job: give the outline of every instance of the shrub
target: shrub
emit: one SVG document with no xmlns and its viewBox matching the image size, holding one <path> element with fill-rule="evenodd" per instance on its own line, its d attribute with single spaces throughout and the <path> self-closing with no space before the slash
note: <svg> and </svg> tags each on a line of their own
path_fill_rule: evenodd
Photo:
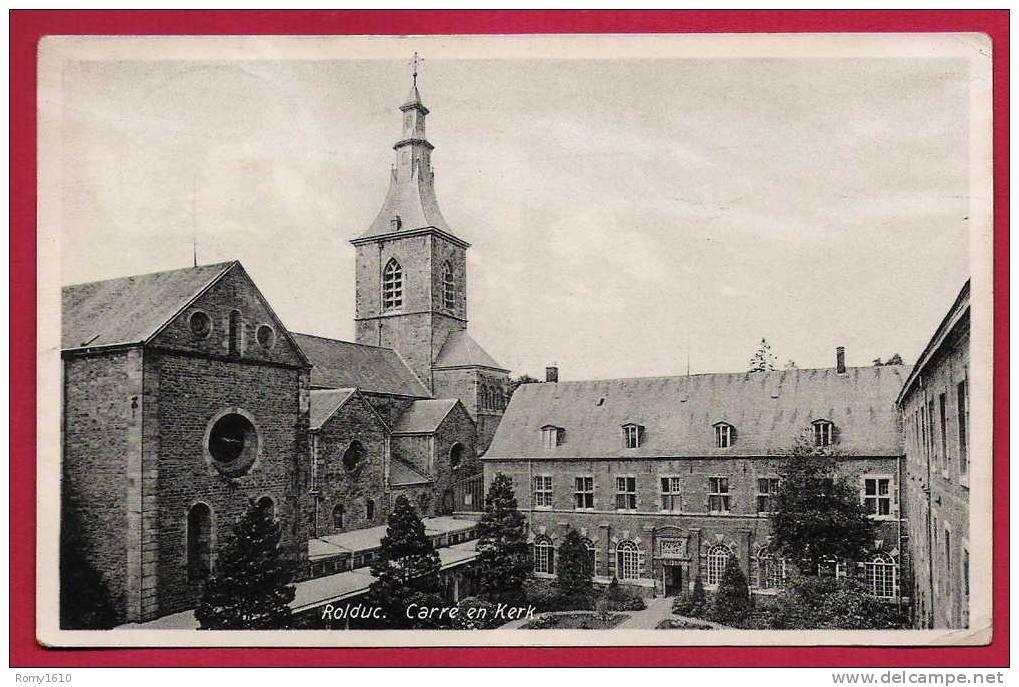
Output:
<svg viewBox="0 0 1019 687">
<path fill-rule="evenodd" d="M 604 611 L 628 611 L 643 610 L 647 608 L 646 603 L 643 598 L 637 591 L 625 588 L 620 585 L 617 578 L 613 577 L 610 583 L 603 594 L 604 606 Z"/>
<path fill-rule="evenodd" d="M 532 604 L 538 612 L 544 612 L 579 610 L 595 610 L 598 595 L 592 590 L 569 593 L 553 583 L 543 580 L 532 579 L 527 582 L 524 588 L 526 603 Z"/>
<path fill-rule="evenodd" d="M 807 577 L 794 586 L 780 593 L 776 599 L 775 607 L 771 614 L 771 627 L 778 629 L 899 629 L 906 626 L 906 618 L 895 605 L 885 603 L 873 597 L 865 586 L 856 580 Z"/>
<path fill-rule="evenodd" d="M 720 623 L 739 626 L 746 622 L 753 608 L 748 585 L 745 577 L 735 557 L 729 558 L 711 608 L 711 619 Z"/>
<path fill-rule="evenodd" d="M 476 597 L 468 597 L 461 600 L 457 605 L 457 613 L 452 624 L 452 629 L 465 630 L 474 630 L 487 629 L 498 625 L 501 621 L 495 619 L 494 615 L 497 605 Z"/>
<path fill-rule="evenodd" d="M 672 613 L 677 615 L 690 616 L 694 616 L 693 612 L 694 604 L 692 594 L 684 592 L 675 598 L 672 605 Z"/>
</svg>

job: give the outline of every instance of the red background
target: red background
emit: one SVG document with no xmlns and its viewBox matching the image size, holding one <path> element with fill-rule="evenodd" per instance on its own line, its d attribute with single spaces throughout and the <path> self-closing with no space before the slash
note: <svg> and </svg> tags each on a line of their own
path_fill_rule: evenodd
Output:
<svg viewBox="0 0 1019 687">
<path fill-rule="evenodd" d="M 954 11 L 205 11 L 96 11 L 13 11 L 10 15 L 10 302 L 11 436 L 10 459 L 10 661 L 12 666 L 432 666 L 903 666 L 1008 666 L 1008 150 L 1008 10 Z M 550 648 L 258 649 L 162 649 L 46 650 L 35 641 L 35 542 L 36 88 L 36 51 L 39 38 L 49 34 L 376 34 L 665 33 L 673 32 L 985 32 L 993 40 L 994 164 L 994 363 L 996 371 L 994 394 L 994 640 L 989 646 L 952 648 L 862 647 L 694 647 Z"/>
</svg>

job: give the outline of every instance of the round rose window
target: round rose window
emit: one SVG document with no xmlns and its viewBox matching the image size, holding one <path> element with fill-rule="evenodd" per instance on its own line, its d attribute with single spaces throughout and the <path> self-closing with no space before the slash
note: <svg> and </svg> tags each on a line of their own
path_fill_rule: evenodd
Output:
<svg viewBox="0 0 1019 687">
<path fill-rule="evenodd" d="M 213 459 L 213 463 L 218 470 L 224 474 L 233 477 L 243 475 L 250 469 L 256 458 L 258 447 L 258 437 L 254 426 L 247 418 L 240 414 L 232 413 L 224 416 L 215 422 L 209 434 L 208 449 Z"/>
<path fill-rule="evenodd" d="M 189 324 L 192 334 L 195 338 L 202 339 L 207 338 L 211 331 L 211 319 L 206 313 L 198 311 L 193 313 L 189 319 Z"/>
<path fill-rule="evenodd" d="M 260 325 L 256 332 L 257 342 L 265 349 L 270 349 L 273 345 L 275 338 L 275 334 L 273 329 L 267 325 Z"/>
</svg>

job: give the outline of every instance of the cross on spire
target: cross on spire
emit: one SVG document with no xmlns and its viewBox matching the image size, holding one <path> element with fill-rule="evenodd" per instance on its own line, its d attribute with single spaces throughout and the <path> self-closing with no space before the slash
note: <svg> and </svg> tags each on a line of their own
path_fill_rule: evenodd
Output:
<svg viewBox="0 0 1019 687">
<path fill-rule="evenodd" d="M 416 87 L 418 74 L 418 70 L 420 65 L 423 60 L 419 56 L 416 50 L 413 54 L 412 59 L 410 63 L 412 67 L 412 74 L 413 86 Z"/>
</svg>

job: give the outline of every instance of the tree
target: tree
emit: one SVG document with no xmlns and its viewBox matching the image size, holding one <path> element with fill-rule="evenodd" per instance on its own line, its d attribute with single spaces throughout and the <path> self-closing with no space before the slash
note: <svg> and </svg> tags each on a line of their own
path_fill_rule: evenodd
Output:
<svg viewBox="0 0 1019 687">
<path fill-rule="evenodd" d="M 422 620 L 407 617 L 411 604 L 422 606 L 438 606 L 440 559 L 431 539 L 426 535 L 425 526 L 408 499 L 400 494 L 395 501 L 393 511 L 389 514 L 386 535 L 382 538 L 378 555 L 371 568 L 372 575 L 376 578 L 369 587 L 369 598 L 373 604 L 382 608 L 386 618 L 385 626 L 395 628 L 409 628 L 432 627 L 428 619 Z"/>
<path fill-rule="evenodd" d="M 101 572 L 92 564 L 86 553 L 86 545 L 82 538 L 82 527 L 76 504 L 66 496 L 62 501 L 60 529 L 59 584 L 59 612 L 61 629 L 75 630 L 82 629 L 111 629 L 117 624 L 107 584 Z"/>
<path fill-rule="evenodd" d="M 511 478 L 499 472 L 495 477 L 486 496 L 485 511 L 478 524 L 478 544 L 479 597 L 494 603 L 503 602 L 515 603 L 523 599 L 525 582 L 530 575 L 533 566 L 528 542 L 526 521 L 520 512 L 513 490 Z"/>
<path fill-rule="evenodd" d="M 791 370 L 795 370 L 799 368 L 797 364 L 794 360 L 790 359 L 784 364 L 784 369 Z"/>
<path fill-rule="evenodd" d="M 904 364 L 901 355 L 896 353 L 886 361 L 882 362 L 882 358 L 878 358 L 874 359 L 873 364 L 875 366 L 879 366 L 900 365 Z"/>
<path fill-rule="evenodd" d="M 593 570 L 590 555 L 586 546 L 578 531 L 570 526 L 559 549 L 556 569 L 557 575 L 557 585 L 563 594 L 569 597 L 579 597 L 589 595 L 591 591 Z"/>
<path fill-rule="evenodd" d="M 772 352 L 771 347 L 765 338 L 762 338 L 757 350 L 749 362 L 750 367 L 749 372 L 773 371 L 776 369 L 777 358 Z"/>
<path fill-rule="evenodd" d="M 771 514 L 772 546 L 787 559 L 794 562 L 802 575 L 817 575 L 822 561 L 860 560 L 874 540 L 874 526 L 860 500 L 858 488 L 836 473 L 838 453 L 829 447 L 815 447 L 807 435 L 793 446 L 779 471 L 779 486 L 776 510 Z"/>
<path fill-rule="evenodd" d="M 750 593 L 746 578 L 735 556 L 730 556 L 722 575 L 714 600 L 711 611 L 711 619 L 720 623 L 738 626 L 746 622 L 750 615 L 752 608 Z"/>
<path fill-rule="evenodd" d="M 524 384 L 540 383 L 540 380 L 531 376 L 526 374 L 520 376 L 509 380 L 509 392 L 511 396 L 518 387 Z"/>
<path fill-rule="evenodd" d="M 691 614 L 695 617 L 701 617 L 704 612 L 707 601 L 706 593 L 703 584 L 701 576 L 697 575 L 695 579 L 692 595 L 692 607 Z"/>
<path fill-rule="evenodd" d="M 297 567 L 280 545 L 282 526 L 269 509 L 261 507 L 250 500 L 247 510 L 232 528 L 232 535 L 218 555 L 218 565 L 214 575 L 207 583 L 200 603 L 194 612 L 201 629 L 228 630 L 280 629 L 286 627 L 291 614 L 289 603 L 294 599 L 295 589 L 292 584 Z"/>
</svg>

